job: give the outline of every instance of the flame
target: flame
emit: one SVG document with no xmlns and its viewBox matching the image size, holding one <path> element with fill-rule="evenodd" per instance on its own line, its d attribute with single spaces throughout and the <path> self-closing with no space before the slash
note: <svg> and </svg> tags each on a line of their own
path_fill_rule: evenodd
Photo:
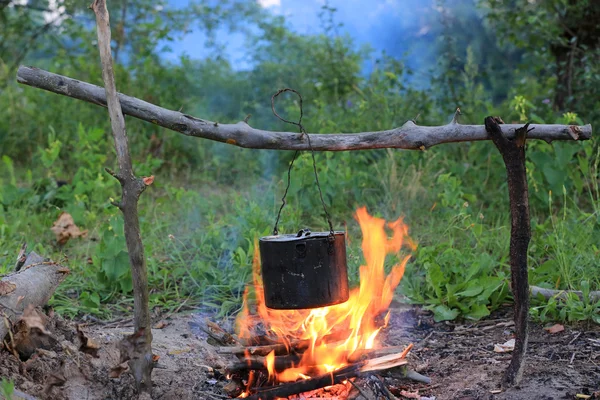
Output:
<svg viewBox="0 0 600 400">
<path fill-rule="evenodd" d="M 265 361 L 265 365 L 267 368 L 269 375 L 269 381 L 274 382 L 275 382 L 276 377 L 275 366 L 275 353 L 276 352 L 272 351 L 266 356 Z"/>
<path fill-rule="evenodd" d="M 377 336 L 382 326 L 377 326 L 376 319 L 387 310 L 393 298 L 394 291 L 400 282 L 410 255 L 403 256 L 400 262 L 392 267 L 390 273 L 386 276 L 384 266 L 386 256 L 391 253 L 399 256 L 403 245 L 414 251 L 416 247 L 414 243 L 408 236 L 408 228 L 401 219 L 387 224 L 385 220 L 369 215 L 364 206 L 356 211 L 355 217 L 361 228 L 363 236 L 362 249 L 366 264 L 360 267 L 360 286 L 351 290 L 349 300 L 341 304 L 309 310 L 276 310 L 266 308 L 260 271 L 260 259 L 256 242 L 253 263 L 253 283 L 256 300 L 256 315 L 251 315 L 248 305 L 249 289 L 244 292 L 244 306 L 236 321 L 239 338 L 250 338 L 254 329 L 259 323 L 263 324 L 267 331 L 288 345 L 293 341 L 304 340 L 308 341 L 308 347 L 298 364 L 279 372 L 275 371 L 275 356 L 273 352 L 264 359 L 269 373 L 269 380 L 275 379 L 279 382 L 294 381 L 325 373 L 331 372 L 348 364 L 349 357 L 358 350 L 375 349 Z M 384 318 L 385 325 L 389 320 L 389 312 Z M 391 231 L 391 238 L 386 232 L 386 225 Z"/>
</svg>

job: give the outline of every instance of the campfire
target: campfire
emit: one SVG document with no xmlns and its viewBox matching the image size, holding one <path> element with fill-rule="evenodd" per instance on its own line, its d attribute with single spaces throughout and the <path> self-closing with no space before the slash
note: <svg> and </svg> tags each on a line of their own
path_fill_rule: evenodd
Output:
<svg viewBox="0 0 600 400">
<path fill-rule="evenodd" d="M 267 399 L 283 397 L 346 381 L 365 372 L 392 368 L 406 363 L 405 358 L 411 346 L 404 348 L 381 348 L 377 340 L 379 332 L 389 321 L 389 308 L 395 290 L 402 278 L 410 255 L 403 252 L 417 248 L 408 235 L 408 228 L 401 219 L 388 223 L 382 219 L 371 216 L 364 207 L 357 210 L 355 216 L 361 228 L 363 237 L 362 248 L 365 264 L 360 267 L 360 285 L 351 290 L 349 300 L 343 303 L 326 307 L 302 310 L 278 310 L 267 308 L 265 303 L 258 251 L 254 254 L 253 271 L 253 290 L 255 301 L 250 301 L 251 287 L 247 288 L 244 297 L 244 306 L 236 321 L 239 346 L 221 348 L 221 353 L 236 354 L 241 361 L 229 367 L 229 376 L 245 383 L 239 398 Z M 399 260 L 386 275 L 385 269 L 386 255 L 394 255 Z"/>
</svg>

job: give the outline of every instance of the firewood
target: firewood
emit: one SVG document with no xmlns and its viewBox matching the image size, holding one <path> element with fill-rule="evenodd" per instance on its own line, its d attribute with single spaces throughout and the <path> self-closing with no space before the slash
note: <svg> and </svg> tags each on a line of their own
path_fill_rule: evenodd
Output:
<svg viewBox="0 0 600 400">
<path fill-rule="evenodd" d="M 405 357 L 407 352 L 405 348 L 405 351 L 380 357 L 365 361 L 361 361 L 341 368 L 335 371 L 308 379 L 266 388 L 254 388 L 254 394 L 248 397 L 248 399 L 259 400 L 269 400 L 281 397 L 286 397 L 294 394 L 303 393 L 309 391 L 343 382 L 347 379 L 358 376 L 363 373 L 387 369 L 407 364 Z"/>
<path fill-rule="evenodd" d="M 372 359 L 365 361 L 363 366 L 361 368 L 361 372 L 365 372 L 383 370 L 388 369 L 407 364 L 407 360 L 405 359 L 405 355 L 401 353 L 400 354 L 392 354 Z"/>
<path fill-rule="evenodd" d="M 249 400 L 272 400 L 281 397 L 287 397 L 296 394 L 305 392 L 340 383 L 348 379 L 359 375 L 361 371 L 361 367 L 364 363 L 357 363 L 342 368 L 332 372 L 309 379 L 267 388 L 260 388 L 256 390 L 256 393 L 246 398 Z"/>
<path fill-rule="evenodd" d="M 231 373 L 249 370 L 267 370 L 265 358 L 263 357 L 255 357 L 251 356 L 245 358 L 241 361 L 227 367 L 226 370 Z M 301 361 L 301 356 L 297 354 L 287 354 L 289 355 L 277 356 L 274 357 L 274 365 L 275 371 L 280 372 L 286 369 L 296 366 Z"/>
<path fill-rule="evenodd" d="M 258 356 L 267 356 L 271 351 L 275 351 L 275 355 L 285 355 L 291 352 L 298 353 L 303 353 L 310 345 L 311 339 L 305 339 L 303 340 L 292 340 L 286 343 L 282 341 L 272 344 L 253 346 L 228 346 L 220 347 L 217 351 L 221 354 L 232 354 L 236 355 L 243 360 L 247 355 Z M 331 333 L 318 340 L 316 344 L 319 345 L 324 343 L 333 348 L 346 342 L 348 337 L 352 332 L 349 330 L 346 329 Z M 242 341 L 250 343 L 268 340 L 274 341 L 278 339 L 267 336 L 259 336 L 245 339 Z M 356 353 L 355 361 L 359 359 L 362 353 Z M 388 352 L 383 354 L 390 354 Z"/>
<path fill-rule="evenodd" d="M 46 261 L 40 256 L 32 251 L 27 257 L 19 272 L 3 277 L 0 281 L 0 347 L 1 347 L 10 325 L 14 323 L 28 306 L 40 307 L 46 305 L 56 289 L 69 273 L 69 269 L 56 263 Z"/>
<path fill-rule="evenodd" d="M 196 322 L 190 322 L 189 324 L 198 328 L 207 334 L 213 339 L 223 346 L 235 345 L 239 345 L 238 341 L 235 337 L 224 330 L 212 321 L 206 319 L 203 321 L 198 323 Z"/>
<path fill-rule="evenodd" d="M 241 356 L 247 355 L 260 356 L 265 356 L 274 351 L 276 355 L 282 355 L 289 354 L 291 346 L 283 344 L 273 344 L 275 345 L 251 346 L 235 346 L 219 347 L 216 351 L 220 354 L 231 354 Z M 300 341 L 292 345 L 292 349 L 295 351 L 302 352 L 308 348 L 310 341 L 306 340 L 307 341 Z"/>
<path fill-rule="evenodd" d="M 402 352 L 406 348 L 403 346 L 394 346 L 390 347 L 387 347 L 376 349 L 357 350 L 348 357 L 348 363 L 354 363 L 360 361 L 383 356 L 391 354 L 396 354 Z"/>
</svg>

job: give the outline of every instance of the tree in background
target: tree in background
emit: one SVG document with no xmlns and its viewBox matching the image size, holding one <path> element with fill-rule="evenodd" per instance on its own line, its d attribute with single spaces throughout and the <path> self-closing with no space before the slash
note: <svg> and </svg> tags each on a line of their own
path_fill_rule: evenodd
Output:
<svg viewBox="0 0 600 400">
<path fill-rule="evenodd" d="M 593 0 L 531 0 L 527 1 L 505 0 L 485 0 L 480 3 L 489 9 L 489 21 L 498 30 L 498 36 L 526 51 L 528 55 L 525 61 L 532 73 L 553 77 L 554 95 L 554 106 L 557 111 L 577 110 L 583 115 L 595 118 L 599 116 L 600 94 L 600 22 L 600 2 Z"/>
</svg>

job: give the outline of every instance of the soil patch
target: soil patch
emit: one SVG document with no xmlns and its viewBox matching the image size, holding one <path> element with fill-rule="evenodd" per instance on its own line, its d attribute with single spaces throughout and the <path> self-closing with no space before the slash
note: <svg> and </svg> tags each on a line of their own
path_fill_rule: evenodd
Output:
<svg viewBox="0 0 600 400">
<path fill-rule="evenodd" d="M 430 314 L 418 308 L 396 305 L 391 311 L 390 325 L 382 331 L 381 339 L 385 346 L 415 345 L 408 357 L 410 368 L 431 378 L 432 382 L 428 385 L 403 378 L 392 371 L 380 374 L 386 385 L 399 398 L 403 398 L 401 393 L 418 393 L 422 398 L 475 400 L 480 399 L 508 400 L 543 399 L 574 399 L 578 393 L 600 399 L 600 327 L 594 325 L 582 327 L 568 327 L 562 332 L 551 334 L 537 324 L 531 324 L 529 346 L 524 376 L 521 386 L 497 394 L 501 377 L 510 360 L 510 353 L 494 353 L 494 345 L 506 343 L 512 336 L 512 316 L 508 310 L 496 313 L 489 319 L 473 323 L 435 323 Z M 0 349 L 0 375 L 13 380 L 18 390 L 41 399 L 137 399 L 133 379 L 127 371 L 116 378 L 109 378 L 110 370 L 118 364 L 119 355 L 115 344 L 125 336 L 133 333 L 132 327 L 126 322 L 85 325 L 81 329 L 100 346 L 97 359 L 79 350 L 81 343 L 74 323 L 53 315 L 49 329 L 61 345 L 49 350 L 40 351 L 27 361 L 22 361 L 7 351 Z M 223 365 L 223 358 L 217 355 L 214 347 L 207 343 L 207 337 L 197 326 L 207 315 L 193 314 L 181 314 L 165 319 L 153 330 L 154 352 L 159 358 L 157 367 L 153 373 L 152 399 L 221 399 L 228 398 L 223 389 L 228 380 L 216 368 Z M 217 322 L 223 327 L 231 331 L 232 323 L 231 319 Z M 325 393 L 320 393 L 321 398 L 331 398 Z"/>
</svg>

